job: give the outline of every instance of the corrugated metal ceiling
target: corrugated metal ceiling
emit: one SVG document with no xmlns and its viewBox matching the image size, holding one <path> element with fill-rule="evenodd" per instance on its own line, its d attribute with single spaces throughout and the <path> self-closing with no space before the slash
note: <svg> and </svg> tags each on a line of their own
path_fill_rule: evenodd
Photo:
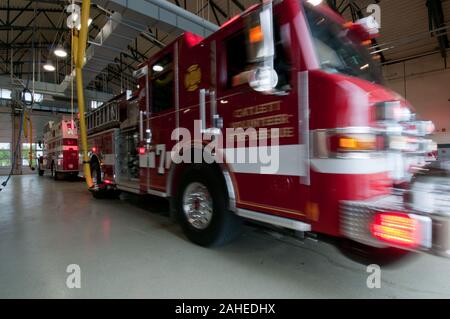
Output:
<svg viewBox="0 0 450 319">
<path fill-rule="evenodd" d="M 54 1 L 0 0 L 0 74 L 8 68 L 5 64 L 8 59 L 8 43 L 14 40 L 17 45 L 30 46 L 33 36 L 33 23 L 29 24 L 34 15 L 34 5 L 38 11 L 47 11 L 39 14 L 35 22 L 36 30 L 34 35 L 36 43 L 41 43 L 41 59 L 46 59 L 48 50 L 44 49 L 55 42 L 59 42 L 61 38 L 67 38 L 63 32 L 51 29 L 65 27 L 65 15 L 62 14 L 64 5 L 67 1 L 56 0 Z M 381 36 L 377 39 L 380 47 L 387 50 L 383 51 L 386 60 L 395 60 L 438 50 L 438 41 L 429 32 L 429 21 L 426 0 L 378 0 L 381 10 Z M 215 0 L 211 2 L 207 0 L 166 0 L 177 4 L 213 23 L 223 23 L 231 17 L 240 13 L 242 8 L 246 8 L 261 1 L 257 0 Z M 135 43 L 129 44 L 146 57 L 151 56 L 160 49 L 157 45 L 139 36 Z M 130 69 L 135 67 L 144 59 L 140 54 L 137 60 L 131 51 L 122 57 L 123 62 L 127 64 Z M 168 33 L 152 29 L 151 31 L 162 43 L 169 43 L 176 37 L 176 33 Z M 106 17 L 101 10 L 93 8 L 91 16 L 94 20 L 94 25 L 101 27 L 106 22 Z M 450 24 L 450 0 L 442 0 L 445 23 Z M 365 13 L 368 5 L 377 1 L 371 0 L 353 0 Z M 14 30 L 7 31 L 6 23 L 13 21 Z M 95 37 L 97 32 L 96 27 L 91 27 L 90 37 Z M 27 52 L 16 52 L 15 58 L 19 58 Z M 10 8 L 17 10 L 7 12 L 8 3 Z M 344 12 L 345 16 L 350 19 L 349 12 Z M 24 8 L 28 10 L 22 13 L 18 10 Z M 337 2 L 347 1 L 351 0 L 339 0 Z"/>
</svg>

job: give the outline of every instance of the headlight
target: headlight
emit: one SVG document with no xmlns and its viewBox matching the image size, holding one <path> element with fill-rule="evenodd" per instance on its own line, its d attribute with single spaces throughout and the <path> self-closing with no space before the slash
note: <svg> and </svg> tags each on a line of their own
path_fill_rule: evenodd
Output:
<svg viewBox="0 0 450 319">
<path fill-rule="evenodd" d="M 435 126 L 433 122 L 429 121 L 415 121 L 413 122 L 407 123 L 407 126 L 406 126 L 404 131 L 406 134 L 418 136 L 424 136 L 432 134 L 435 130 Z"/>
<path fill-rule="evenodd" d="M 434 192 L 434 183 L 424 182 L 415 182 L 412 187 L 410 194 L 410 204 L 413 209 L 419 211 L 430 213 L 434 212 L 435 202 L 434 204 L 435 199 Z"/>
<path fill-rule="evenodd" d="M 445 214 L 450 214 L 450 184 L 447 177 L 444 178 L 440 177 L 434 177 L 430 178 L 427 178 L 423 180 L 418 180 L 412 185 L 409 197 L 409 201 L 410 207 L 418 211 L 430 213 Z"/>
<path fill-rule="evenodd" d="M 405 107 L 401 105 L 400 101 L 385 101 L 387 102 L 382 102 L 375 105 L 376 109 L 376 117 L 377 121 L 390 121 L 405 122 L 413 120 L 413 115 L 409 108 Z"/>
</svg>

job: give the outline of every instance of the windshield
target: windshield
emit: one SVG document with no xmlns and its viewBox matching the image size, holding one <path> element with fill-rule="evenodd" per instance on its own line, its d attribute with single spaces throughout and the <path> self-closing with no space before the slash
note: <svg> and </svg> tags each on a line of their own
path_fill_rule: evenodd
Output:
<svg viewBox="0 0 450 319">
<path fill-rule="evenodd" d="M 361 78 L 376 83 L 380 83 L 382 78 L 380 65 L 374 61 L 368 51 L 362 46 L 351 40 L 348 34 L 348 30 L 325 15 L 305 5 L 305 11 L 310 26 L 311 32 L 322 69 L 326 70 L 327 72 L 340 73 Z"/>
</svg>

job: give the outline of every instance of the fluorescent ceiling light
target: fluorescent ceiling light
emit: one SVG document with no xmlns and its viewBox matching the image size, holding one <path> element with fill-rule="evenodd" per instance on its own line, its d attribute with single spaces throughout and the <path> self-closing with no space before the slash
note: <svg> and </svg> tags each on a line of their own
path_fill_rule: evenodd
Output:
<svg viewBox="0 0 450 319">
<path fill-rule="evenodd" d="M 157 64 L 153 66 L 153 71 L 158 72 L 162 72 L 164 70 L 163 66 Z"/>
<path fill-rule="evenodd" d="M 306 2 L 308 2 L 313 5 L 316 6 L 322 3 L 324 1 L 322 0 L 309 0 Z"/>
</svg>

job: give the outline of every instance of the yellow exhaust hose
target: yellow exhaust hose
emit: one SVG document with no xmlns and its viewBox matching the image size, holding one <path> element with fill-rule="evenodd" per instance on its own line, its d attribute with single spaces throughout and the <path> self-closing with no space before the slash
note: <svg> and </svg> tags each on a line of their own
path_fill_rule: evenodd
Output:
<svg viewBox="0 0 450 319">
<path fill-rule="evenodd" d="M 81 28 L 78 35 L 74 37 L 74 44 L 72 50 L 72 56 L 73 56 L 76 68 L 76 80 L 79 114 L 79 131 L 81 142 L 83 161 L 83 170 L 87 186 L 91 188 L 93 185 L 91 174 L 88 152 L 87 133 L 85 117 L 85 102 L 84 95 L 83 76 L 82 69 L 85 62 L 84 60 L 87 42 L 88 28 L 88 21 L 90 14 L 90 0 L 82 0 L 81 21 Z"/>
<path fill-rule="evenodd" d="M 24 137 L 29 139 L 29 150 L 28 154 L 29 164 L 30 169 L 33 170 L 35 169 L 33 165 L 33 127 L 31 118 L 28 113 L 24 110 L 24 114 L 23 121 L 24 121 L 23 126 Z M 29 126 L 26 126 L 28 122 Z"/>
</svg>

